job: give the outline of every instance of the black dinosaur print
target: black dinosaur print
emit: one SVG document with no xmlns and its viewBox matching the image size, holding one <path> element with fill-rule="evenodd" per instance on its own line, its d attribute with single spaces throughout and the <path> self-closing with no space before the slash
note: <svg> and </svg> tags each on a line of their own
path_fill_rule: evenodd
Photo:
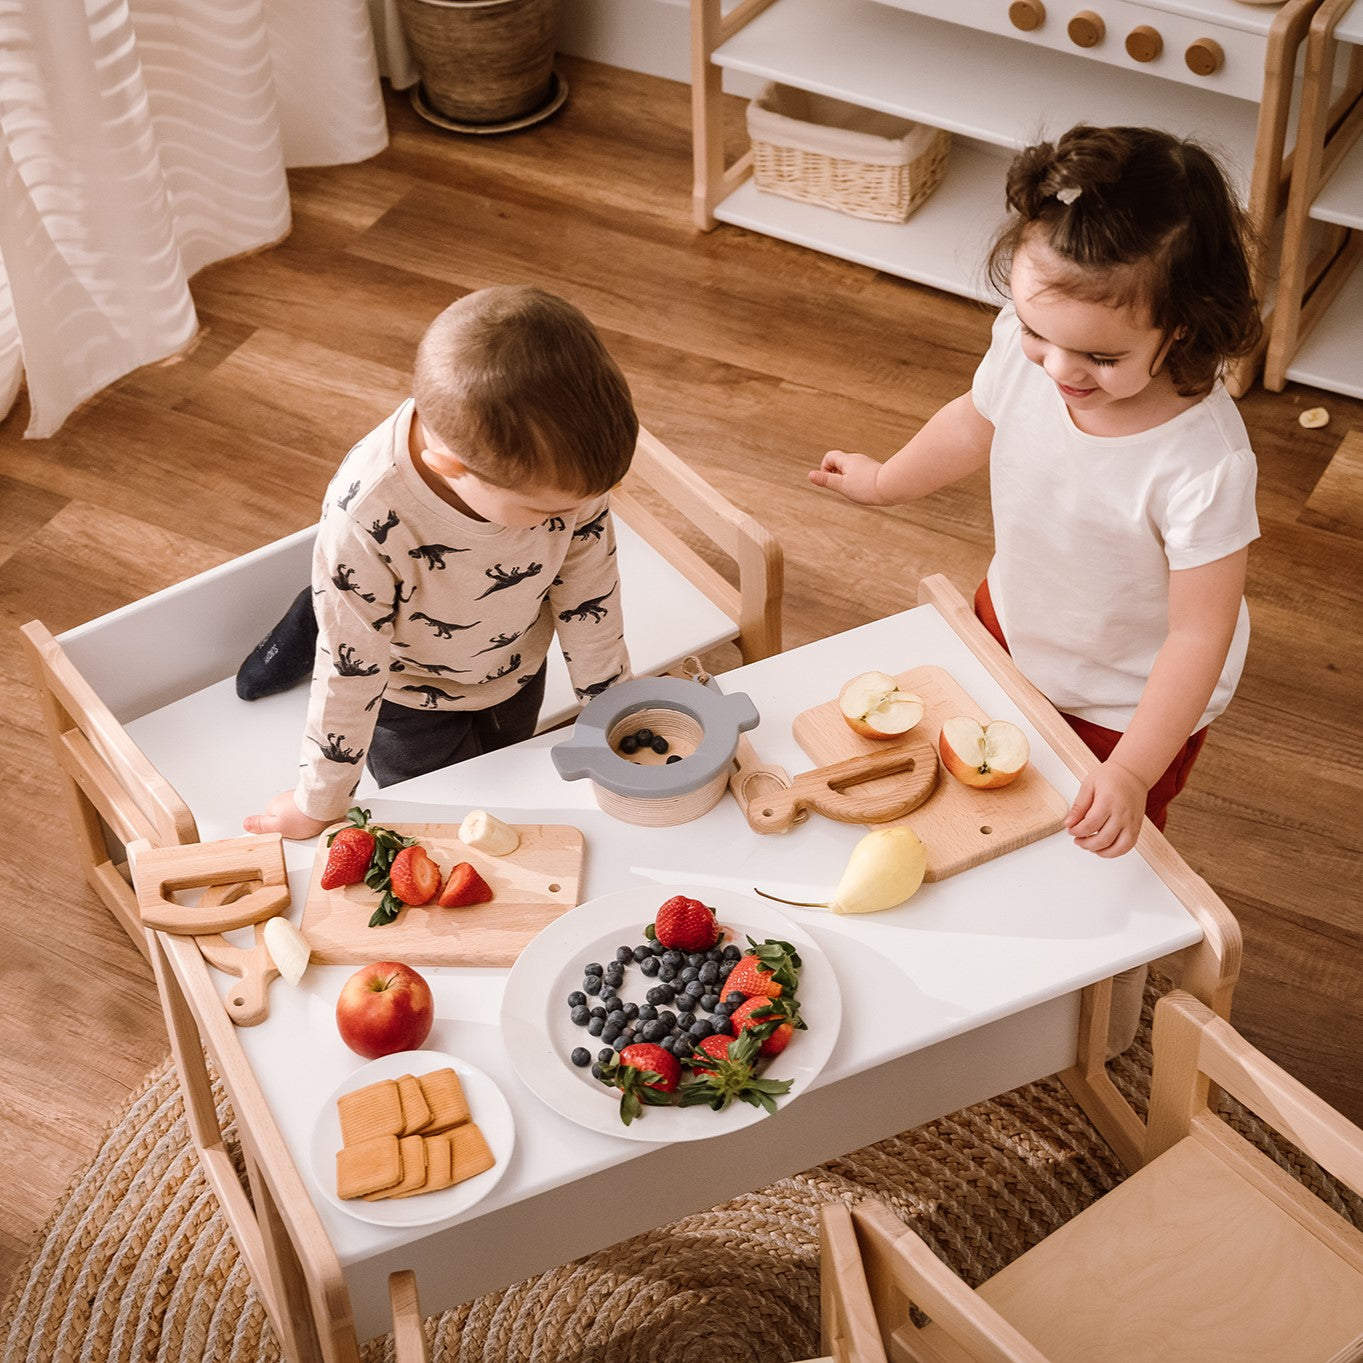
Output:
<svg viewBox="0 0 1363 1363">
<path fill-rule="evenodd" d="M 461 669 L 439 663 L 423 663 L 411 657 L 402 657 L 390 664 L 390 671 L 395 672 L 405 671 L 408 665 L 415 670 L 433 675 L 468 673 L 469 669 Z"/>
<path fill-rule="evenodd" d="M 427 567 L 436 571 L 446 569 L 445 555 L 460 552 L 468 552 L 467 547 L 450 546 L 443 544 L 422 544 L 408 551 L 409 557 L 424 561 Z"/>
<path fill-rule="evenodd" d="M 546 531 L 553 532 L 558 532 L 566 529 L 566 522 L 563 517 L 556 515 L 546 519 L 541 525 Z"/>
<path fill-rule="evenodd" d="M 607 609 L 602 603 L 615 592 L 618 582 L 606 594 L 581 602 L 578 606 L 560 611 L 558 617 L 560 621 L 568 622 L 574 619 L 600 621 L 609 613 Z"/>
<path fill-rule="evenodd" d="M 575 688 L 577 697 L 582 700 L 586 700 L 598 696 L 611 686 L 620 680 L 623 674 L 623 670 L 621 670 L 606 680 L 594 683 L 584 688 Z"/>
<path fill-rule="evenodd" d="M 482 599 L 494 592 L 507 589 L 539 574 L 543 568 L 542 563 L 532 562 L 526 567 L 506 569 L 500 563 L 485 570 L 485 575 L 493 579 L 492 584 L 477 599 Z"/>
<path fill-rule="evenodd" d="M 364 756 L 363 750 L 354 751 L 343 746 L 345 739 L 345 734 L 328 733 L 327 742 L 318 744 L 323 756 L 334 762 L 350 764 L 358 764 Z"/>
<path fill-rule="evenodd" d="M 520 653 L 513 653 L 504 668 L 490 673 L 483 679 L 484 683 L 490 682 L 501 678 L 515 671 L 520 667 L 522 659 Z"/>
<path fill-rule="evenodd" d="M 354 568 L 342 563 L 337 565 L 337 570 L 333 575 L 331 581 L 341 592 L 353 592 L 362 600 L 368 603 L 375 603 L 376 597 L 372 594 L 361 591 L 358 585 L 353 580 Z"/>
<path fill-rule="evenodd" d="M 572 533 L 573 539 L 590 539 L 599 540 L 603 534 L 606 522 L 607 512 L 603 511 L 598 517 L 576 528 Z"/>
<path fill-rule="evenodd" d="M 396 620 L 400 607 L 415 595 L 415 585 L 412 591 L 403 595 L 403 582 L 399 581 L 395 584 L 393 600 L 389 612 L 375 619 L 372 623 L 372 626 L 377 632 L 391 624 Z"/>
<path fill-rule="evenodd" d="M 491 640 L 488 646 L 477 651 L 474 656 L 506 647 L 515 642 L 525 631 L 521 630 L 514 633 L 502 633 Z"/>
<path fill-rule="evenodd" d="M 355 481 L 350 486 L 346 492 L 336 503 L 339 509 L 343 511 L 348 510 L 349 505 L 358 493 L 360 489 L 360 481 Z"/>
<path fill-rule="evenodd" d="M 389 509 L 385 520 L 381 522 L 376 520 L 371 524 L 370 533 L 374 540 L 380 544 L 384 543 L 389 532 L 400 524 L 399 519 L 395 512 Z"/>
<path fill-rule="evenodd" d="M 339 676 L 369 676 L 377 674 L 380 670 L 378 664 L 367 664 L 356 658 L 354 647 L 344 643 L 339 646 L 337 655 L 334 660 L 334 669 Z"/>
<path fill-rule="evenodd" d="M 407 685 L 400 688 L 402 691 L 422 696 L 422 708 L 437 708 L 440 700 L 453 702 L 465 698 L 461 695 L 453 695 L 434 685 L 425 684 L 421 685 Z"/>
<path fill-rule="evenodd" d="M 410 617 L 414 620 L 419 620 L 428 624 L 438 638 L 452 638 L 454 632 L 470 629 L 479 625 L 482 621 L 476 621 L 466 625 L 440 621 L 421 611 L 414 611 Z"/>
</svg>

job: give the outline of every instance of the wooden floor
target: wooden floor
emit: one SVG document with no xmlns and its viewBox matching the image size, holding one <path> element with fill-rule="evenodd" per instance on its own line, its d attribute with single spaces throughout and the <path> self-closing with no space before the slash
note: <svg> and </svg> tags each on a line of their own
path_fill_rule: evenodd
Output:
<svg viewBox="0 0 1363 1363">
<path fill-rule="evenodd" d="M 786 642 L 799 644 L 912 605 L 919 577 L 938 570 L 969 592 L 988 564 L 991 538 L 984 475 L 908 508 L 871 512 L 809 488 L 804 472 L 831 446 L 886 454 L 967 384 L 986 343 L 991 314 L 980 306 L 732 228 L 698 235 L 690 222 L 687 88 L 584 63 L 567 63 L 572 98 L 556 119 L 518 136 L 463 140 L 433 130 L 393 97 L 391 148 L 363 165 L 294 173 L 294 231 L 280 247 L 203 271 L 193 283 L 204 333 L 183 362 L 135 374 L 96 398 L 49 441 L 24 441 L 24 402 L 0 427 L 0 598 L 9 642 L 0 654 L 6 832 L 0 843 L 0 1160 L 0 1292 L 68 1181 L 98 1146 L 102 1126 L 167 1048 L 149 971 L 69 865 L 65 818 L 13 628 L 36 616 L 57 632 L 312 522 L 329 474 L 351 443 L 403 398 L 415 343 L 431 316 L 463 292 L 495 282 L 534 280 L 573 299 L 598 323 L 629 377 L 644 423 L 780 537 L 787 553 Z M 1332 459 L 1349 429 L 1363 426 L 1363 403 L 1292 388 L 1280 396 L 1256 390 L 1241 403 L 1260 455 L 1262 540 L 1252 549 L 1250 595 L 1255 629 L 1244 683 L 1171 815 L 1168 836 L 1237 913 L 1246 934 L 1245 968 L 1234 1017 L 1248 1036 L 1352 1117 L 1363 1121 L 1363 920 L 1358 889 L 1363 847 L 1362 445 Z M 1319 404 L 1332 412 L 1326 429 L 1301 429 L 1298 411 Z"/>
</svg>

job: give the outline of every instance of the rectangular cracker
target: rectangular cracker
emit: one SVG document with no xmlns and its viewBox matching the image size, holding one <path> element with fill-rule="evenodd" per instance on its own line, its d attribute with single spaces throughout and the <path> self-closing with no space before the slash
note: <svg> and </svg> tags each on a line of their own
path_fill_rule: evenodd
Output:
<svg viewBox="0 0 1363 1363">
<path fill-rule="evenodd" d="M 448 1134 L 451 1147 L 453 1164 L 452 1183 L 456 1184 L 491 1168 L 495 1161 L 484 1136 L 475 1122 L 468 1121 L 454 1127 Z"/>
<path fill-rule="evenodd" d="M 428 1104 L 431 1115 L 429 1122 L 422 1129 L 422 1134 L 432 1134 L 445 1131 L 469 1119 L 469 1108 L 457 1072 L 448 1067 L 419 1077 L 418 1081 Z"/>
<path fill-rule="evenodd" d="M 342 1148 L 336 1155 L 337 1194 L 343 1199 L 386 1195 L 385 1190 L 395 1187 L 402 1178 L 404 1170 L 400 1154 L 398 1137 L 384 1134 Z"/>
<path fill-rule="evenodd" d="M 423 1129 L 430 1120 L 431 1113 L 420 1083 L 414 1075 L 401 1075 L 395 1082 L 400 1097 L 403 1119 L 402 1128 L 399 1134 L 404 1137 L 415 1134 Z"/>
<path fill-rule="evenodd" d="M 337 1101 L 337 1106 L 343 1144 L 350 1147 L 377 1136 L 396 1136 L 402 1133 L 403 1117 L 398 1087 L 392 1080 L 384 1080 L 343 1095 Z"/>
<path fill-rule="evenodd" d="M 409 1192 L 421 1190 L 426 1178 L 426 1154 L 423 1138 L 417 1135 L 397 1138 L 402 1168 L 400 1181 L 379 1191 L 365 1195 L 365 1200 L 374 1201 L 401 1196 Z"/>
<path fill-rule="evenodd" d="M 425 1145 L 426 1167 L 426 1177 L 422 1186 L 408 1191 L 392 1193 L 388 1196 L 406 1197 L 449 1188 L 453 1181 L 453 1158 L 449 1135 L 443 1134 L 421 1137 Z"/>
</svg>

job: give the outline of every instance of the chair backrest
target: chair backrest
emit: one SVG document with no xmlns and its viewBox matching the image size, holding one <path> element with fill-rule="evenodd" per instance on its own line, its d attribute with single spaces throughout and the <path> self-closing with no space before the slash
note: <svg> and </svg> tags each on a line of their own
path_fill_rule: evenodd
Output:
<svg viewBox="0 0 1363 1363">
<path fill-rule="evenodd" d="M 126 859 L 127 845 L 140 838 L 157 847 L 194 843 L 199 839 L 194 817 L 177 792 L 130 739 L 123 727 L 43 625 L 31 621 L 22 630 L 53 753 L 58 765 L 83 874 L 145 955 L 147 948 Z"/>
</svg>

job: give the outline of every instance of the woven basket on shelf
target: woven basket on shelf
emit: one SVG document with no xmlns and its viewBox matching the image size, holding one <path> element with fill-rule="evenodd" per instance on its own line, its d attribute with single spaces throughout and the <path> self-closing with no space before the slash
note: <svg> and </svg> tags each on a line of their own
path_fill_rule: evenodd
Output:
<svg viewBox="0 0 1363 1363">
<path fill-rule="evenodd" d="M 562 0 L 399 0 L 398 11 L 403 30 L 419 72 L 426 100 L 434 110 L 452 120 L 472 124 L 495 124 L 522 118 L 546 103 L 551 91 Z"/>
<path fill-rule="evenodd" d="M 747 107 L 747 125 L 752 144 L 754 180 L 759 190 L 828 207 L 856 217 L 903 223 L 940 183 L 947 168 L 951 137 L 945 131 L 795 88 L 770 83 Z"/>
</svg>

